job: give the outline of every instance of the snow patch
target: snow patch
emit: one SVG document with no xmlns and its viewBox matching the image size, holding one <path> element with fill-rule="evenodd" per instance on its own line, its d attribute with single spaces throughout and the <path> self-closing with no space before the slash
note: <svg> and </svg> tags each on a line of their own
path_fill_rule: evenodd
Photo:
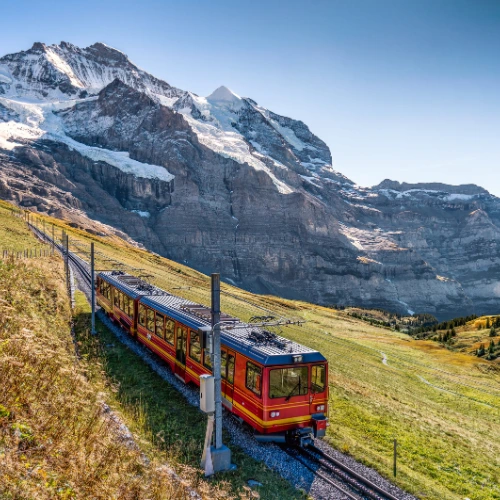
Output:
<svg viewBox="0 0 500 500">
<path fill-rule="evenodd" d="M 312 184 L 316 187 L 321 187 L 321 184 L 318 182 L 320 182 L 318 178 L 312 176 L 308 176 L 302 175 L 299 174 L 301 178 L 308 182 Z"/>
<path fill-rule="evenodd" d="M 69 78 L 72 85 L 76 87 L 83 88 L 84 86 L 80 80 L 76 77 L 73 71 L 67 62 L 62 59 L 51 47 L 46 50 L 46 56 L 49 62 L 61 73 L 65 74 Z"/>
<path fill-rule="evenodd" d="M 157 94 L 155 94 L 155 96 L 161 105 L 171 108 L 172 108 L 175 103 L 179 98 L 180 97 L 168 97 L 163 95 Z"/>
<path fill-rule="evenodd" d="M 150 218 L 151 216 L 150 212 L 146 211 L 135 210 L 131 210 L 131 212 L 135 213 L 144 218 Z"/>
<path fill-rule="evenodd" d="M 65 136 L 61 136 L 52 134 L 48 134 L 48 138 L 53 138 L 58 141 L 66 143 L 69 147 L 74 149 L 84 156 L 95 161 L 101 161 L 115 167 L 128 174 L 143 178 L 156 179 L 167 182 L 169 182 L 175 177 L 163 167 L 155 165 L 144 163 L 131 159 L 128 152 L 118 152 L 85 145 Z"/>
<path fill-rule="evenodd" d="M 11 121 L 0 124 L 0 148 L 11 150 L 22 144 L 24 140 L 35 140 L 41 138 L 49 139 L 66 144 L 67 146 L 94 161 L 102 161 L 121 170 L 126 173 L 139 177 L 151 179 L 158 179 L 169 183 L 174 177 L 167 169 L 161 166 L 144 163 L 131 159 L 128 152 L 120 152 L 89 146 L 76 141 L 66 135 L 62 124 L 58 116 L 53 113 L 54 110 L 67 107 L 75 104 L 76 100 L 56 103 L 34 104 L 0 98 L 0 102 L 16 112 L 19 116 L 22 123 Z"/>
<path fill-rule="evenodd" d="M 192 95 L 194 103 L 206 120 L 196 120 L 188 109 L 178 110 L 183 115 L 197 135 L 200 142 L 210 149 L 224 157 L 232 159 L 242 164 L 246 163 L 258 170 L 264 171 L 271 178 L 273 183 L 281 194 L 289 194 L 294 191 L 285 183 L 277 178 L 270 168 L 250 151 L 250 147 L 244 138 L 233 126 L 238 118 L 236 113 L 240 107 L 245 105 L 244 101 L 236 95 L 231 93 L 235 98 L 231 100 L 215 100 L 209 96 L 210 99 Z M 226 91 L 220 91 L 223 97 L 228 97 Z M 216 97 L 222 97 L 217 94 L 219 88 L 215 93 Z"/>
<path fill-rule="evenodd" d="M 25 140 L 32 141 L 37 139 L 43 134 L 39 130 L 24 124 L 12 121 L 7 122 L 0 122 L 0 149 L 8 150 L 12 150 L 17 147 L 22 146 Z"/>
<path fill-rule="evenodd" d="M 475 198 L 475 195 L 470 195 L 454 193 L 455 194 L 450 194 L 444 197 L 443 200 L 448 201 L 458 201 L 456 200 L 463 201 L 469 201 Z"/>
</svg>

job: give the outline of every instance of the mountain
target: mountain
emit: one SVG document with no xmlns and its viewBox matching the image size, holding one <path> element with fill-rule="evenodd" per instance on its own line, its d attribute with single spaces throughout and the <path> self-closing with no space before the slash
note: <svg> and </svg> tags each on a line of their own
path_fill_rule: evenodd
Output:
<svg viewBox="0 0 500 500">
<path fill-rule="evenodd" d="M 303 122 L 277 114 L 222 86 L 206 97 L 176 88 L 138 68 L 124 54 L 99 42 L 83 49 L 62 41 L 58 46 L 35 43 L 31 49 L 0 58 L 0 196 L 28 208 L 68 218 L 77 223 L 91 219 L 119 231 L 156 252 L 206 272 L 221 271 L 223 278 L 253 291 L 271 293 L 320 303 L 384 308 L 404 314 L 429 312 L 443 318 L 469 313 L 496 313 L 500 305 L 500 201 L 480 187 L 436 184 L 403 184 L 388 180 L 372 188 L 361 188 L 333 168 L 330 150 Z"/>
</svg>

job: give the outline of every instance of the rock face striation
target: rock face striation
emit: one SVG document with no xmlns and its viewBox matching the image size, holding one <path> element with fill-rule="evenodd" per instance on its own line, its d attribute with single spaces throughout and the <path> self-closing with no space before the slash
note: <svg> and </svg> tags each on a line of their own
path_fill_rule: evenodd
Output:
<svg viewBox="0 0 500 500">
<path fill-rule="evenodd" d="M 405 184 L 387 180 L 372 188 L 361 188 L 332 168 L 330 149 L 301 122 L 276 114 L 222 86 L 205 98 L 173 87 L 136 67 L 123 53 L 99 43 L 83 49 L 64 42 L 50 47 L 37 42 L 31 49 L 0 58 L 0 197 L 12 200 L 21 206 L 76 220 L 84 216 L 117 229 L 150 249 L 205 272 L 220 270 L 224 279 L 251 290 L 321 303 L 383 308 L 405 314 L 430 312 L 442 319 L 463 314 L 498 312 L 500 305 L 500 200 L 475 185 Z"/>
</svg>

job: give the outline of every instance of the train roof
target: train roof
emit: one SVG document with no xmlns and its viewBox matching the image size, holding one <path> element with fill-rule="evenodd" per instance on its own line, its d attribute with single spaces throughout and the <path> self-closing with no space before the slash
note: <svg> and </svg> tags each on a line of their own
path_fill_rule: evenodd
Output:
<svg viewBox="0 0 500 500">
<path fill-rule="evenodd" d="M 122 271 L 103 271 L 97 275 L 103 278 L 111 284 L 134 299 L 140 296 L 159 295 L 170 295 L 166 291 L 154 286 L 135 276 L 126 273 Z"/>
<path fill-rule="evenodd" d="M 221 337 L 225 345 L 264 365 L 271 365 L 292 364 L 296 362 L 308 363 L 326 361 L 325 357 L 317 351 L 270 332 L 258 326 L 243 322 L 237 319 L 221 312 L 221 320 L 222 324 Z M 210 331 L 211 325 L 211 315 L 210 308 L 179 297 L 153 286 L 135 277 L 119 271 L 99 273 L 105 279 L 122 291 L 135 298 L 140 297 L 140 302 L 193 329 L 203 331 Z"/>
</svg>

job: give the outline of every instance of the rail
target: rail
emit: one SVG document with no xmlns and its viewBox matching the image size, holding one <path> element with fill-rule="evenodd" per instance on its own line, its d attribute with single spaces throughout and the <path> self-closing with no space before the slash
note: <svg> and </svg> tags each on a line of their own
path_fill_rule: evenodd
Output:
<svg viewBox="0 0 500 500">
<path fill-rule="evenodd" d="M 400 500 L 395 496 L 382 488 L 314 445 L 310 445 L 306 448 L 300 447 L 283 447 L 284 451 L 310 470 L 318 477 L 345 495 L 352 500 L 361 500 L 367 498 L 374 500 Z"/>
</svg>

